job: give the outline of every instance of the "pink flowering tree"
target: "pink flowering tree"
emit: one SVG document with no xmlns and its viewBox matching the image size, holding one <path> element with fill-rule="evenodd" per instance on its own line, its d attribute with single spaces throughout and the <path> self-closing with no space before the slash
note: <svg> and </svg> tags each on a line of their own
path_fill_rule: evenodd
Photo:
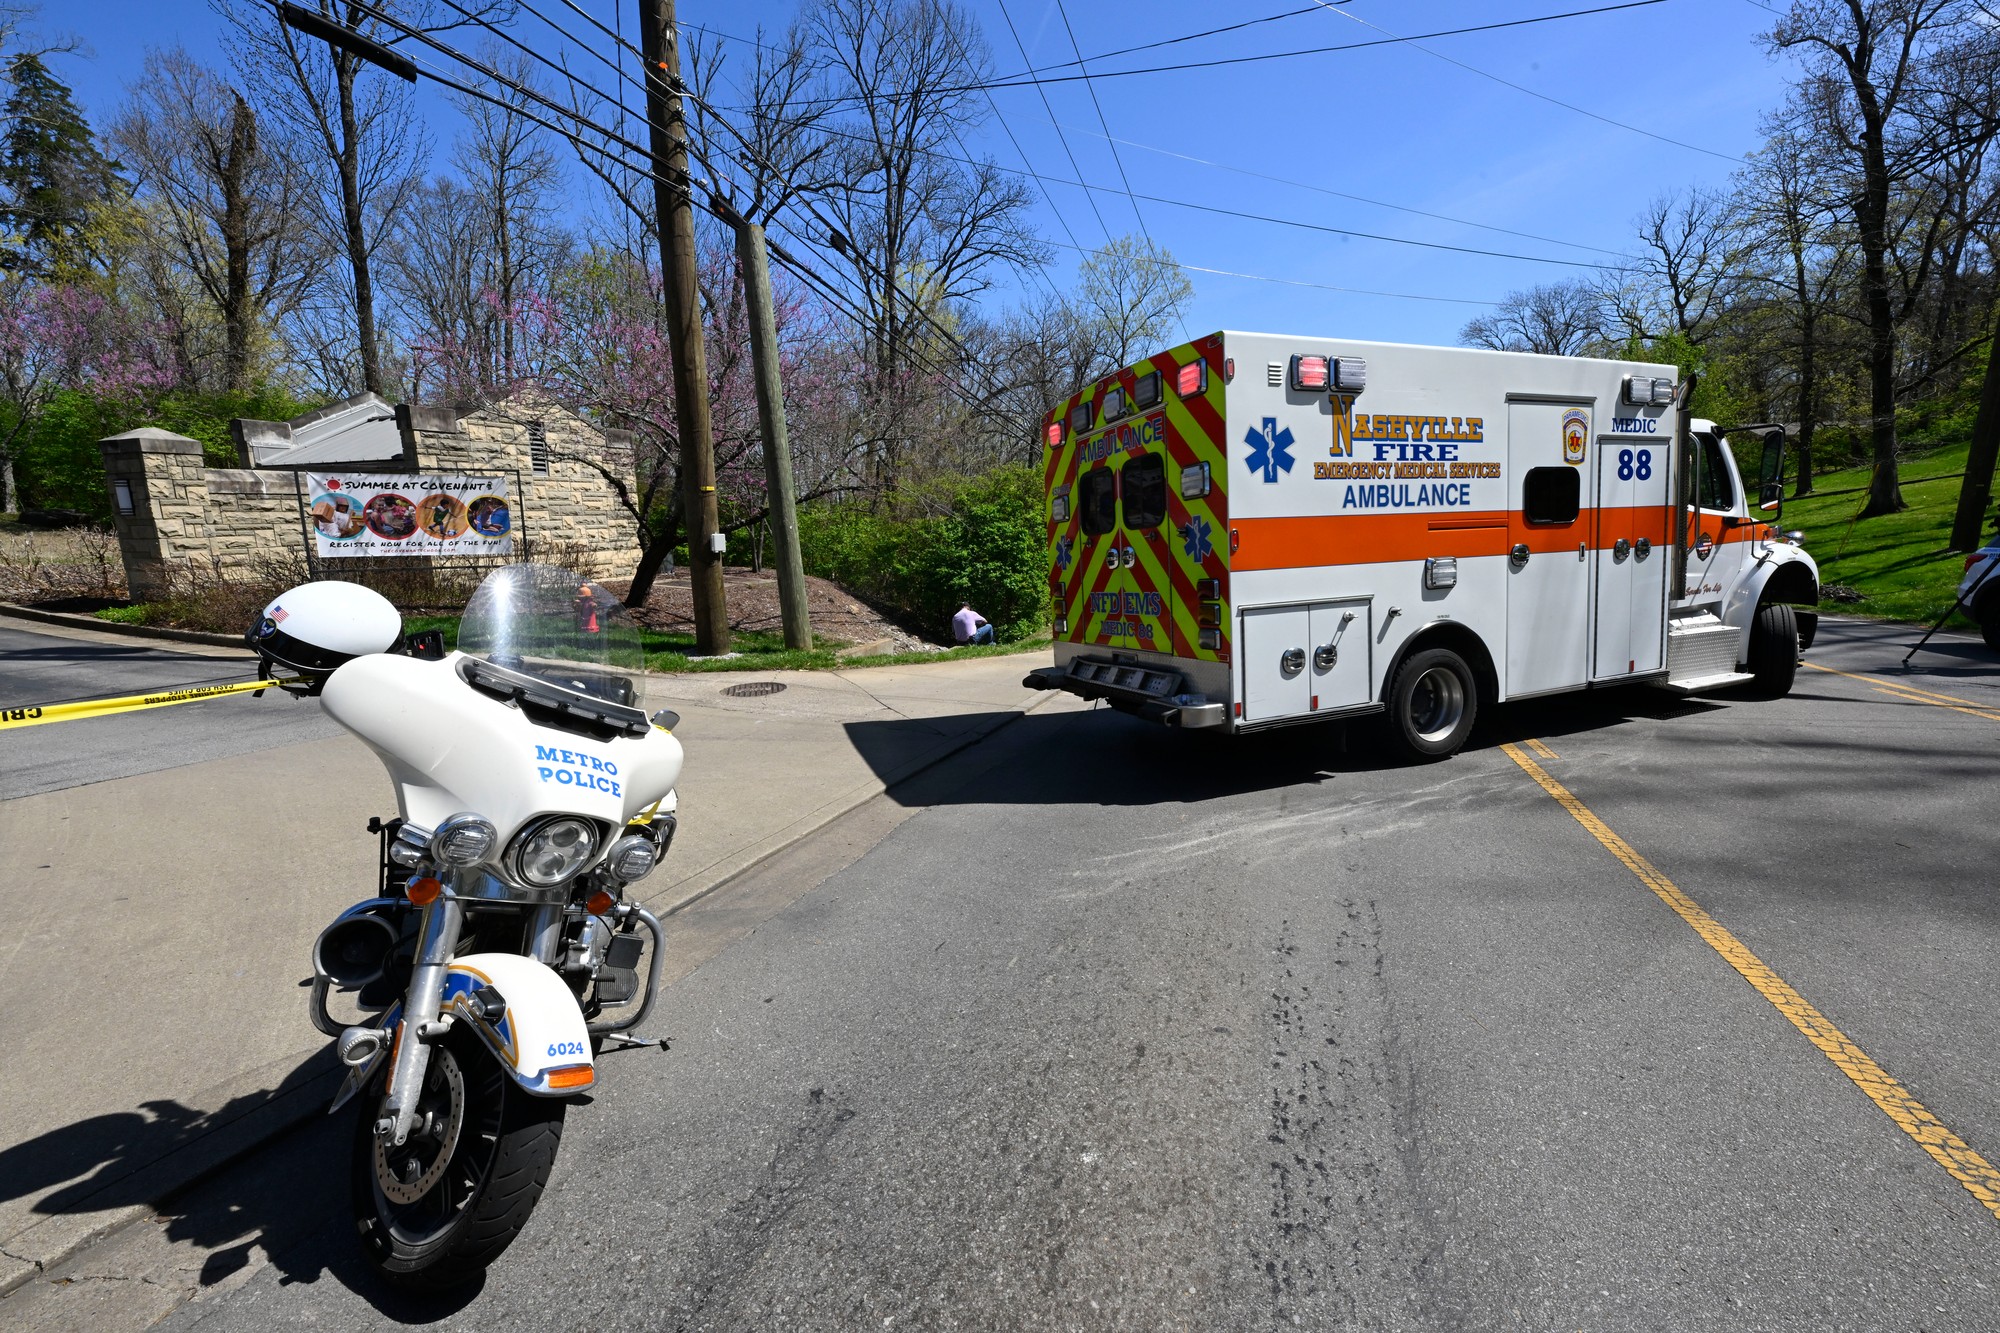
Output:
<svg viewBox="0 0 2000 1333">
<path fill-rule="evenodd" d="M 623 430 L 634 440 L 634 468 L 626 474 L 599 457 L 575 457 L 601 472 L 634 523 L 642 553 L 627 601 L 643 603 L 668 554 L 684 540 L 671 351 L 664 323 L 657 272 L 617 253 L 593 252 L 559 274 L 549 291 L 522 293 L 494 313 L 512 327 L 514 354 L 510 375 L 465 341 L 434 331 L 412 339 L 411 379 L 419 395 L 453 401 L 547 397 L 577 410 L 600 427 Z M 765 519 L 769 509 L 746 302 L 733 248 L 712 244 L 702 249 L 698 270 L 722 530 L 740 531 Z M 825 358 L 811 354 L 821 330 L 818 312 L 789 284 L 775 294 L 785 396 L 808 416 L 826 391 Z M 838 474 L 809 469 L 798 478 L 804 500 L 838 489 Z"/>
<path fill-rule="evenodd" d="M 8 513 L 19 509 L 13 469 L 22 442 L 31 435 L 56 396 L 70 389 L 86 392 L 116 415 L 124 415 L 182 380 L 171 330 L 140 317 L 90 286 L 41 283 L 21 276 L 0 280 L 0 488 Z"/>
</svg>

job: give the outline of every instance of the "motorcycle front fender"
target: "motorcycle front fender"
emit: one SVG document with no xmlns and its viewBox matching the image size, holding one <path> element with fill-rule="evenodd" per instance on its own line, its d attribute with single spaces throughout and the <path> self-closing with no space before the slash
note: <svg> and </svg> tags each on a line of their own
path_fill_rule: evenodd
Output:
<svg viewBox="0 0 2000 1333">
<path fill-rule="evenodd" d="M 524 1090 L 539 1097 L 565 1097 L 590 1089 L 594 1084 L 594 1063 L 588 1027 L 575 997 L 554 970 L 535 960 L 514 954 L 484 953 L 459 957 L 447 970 L 439 1011 L 473 1030 L 500 1064 Z M 329 1110 L 335 1112 L 361 1089 L 401 1039 L 402 1006 L 400 1001 L 381 1017 L 380 1027 L 396 1035 L 365 1065 L 351 1071 Z"/>
<path fill-rule="evenodd" d="M 482 953 L 460 957 L 449 966 L 440 1010 L 469 1025 L 524 1091 L 540 1096 L 566 1096 L 588 1090 L 594 1083 L 594 1064 L 589 1034 L 577 999 L 555 970 L 534 959 L 504 953 Z"/>
</svg>

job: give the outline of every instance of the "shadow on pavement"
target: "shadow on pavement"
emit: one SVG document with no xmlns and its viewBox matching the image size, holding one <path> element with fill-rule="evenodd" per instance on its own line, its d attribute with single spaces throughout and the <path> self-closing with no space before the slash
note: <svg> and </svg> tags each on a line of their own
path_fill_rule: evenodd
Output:
<svg viewBox="0 0 2000 1333">
<path fill-rule="evenodd" d="M 926 771 L 891 787 L 886 794 L 905 807 L 947 804 L 1079 804 L 1111 806 L 1187 803 L 1329 781 L 1343 776 L 1413 767 L 1377 735 L 1378 718 L 1300 724 L 1241 735 L 1170 729 L 1100 706 L 1085 712 L 1033 712 L 1012 722 L 1002 734 L 1017 760 L 968 778 L 953 764 Z M 1530 736 L 1547 739 L 1614 726 L 1635 719 L 1669 719 L 1713 712 L 1728 705 L 1633 687 L 1499 706 L 1486 711 L 1466 748 L 1471 753 Z M 919 720 L 889 719 L 846 723 L 849 740 L 878 775 L 887 775 L 931 729 Z M 996 725 L 1008 715 L 995 712 L 989 722 Z"/>
<path fill-rule="evenodd" d="M 275 1088 L 239 1097 L 208 1114 L 167 1099 L 145 1103 L 136 1111 L 90 1117 L 0 1151 L 0 1200 L 20 1198 L 60 1184 L 33 1207 L 43 1215 L 150 1205 L 167 1241 L 207 1254 L 196 1281 L 201 1289 L 215 1286 L 251 1263 L 255 1249 L 263 1249 L 281 1284 L 312 1284 L 327 1274 L 397 1322 L 426 1323 L 454 1313 L 476 1297 L 484 1281 L 435 1297 L 414 1297 L 383 1284 L 362 1254 L 350 1217 L 348 1179 L 352 1113 L 323 1114 L 336 1081 L 330 1046 L 306 1059 Z M 299 1117 L 261 1150 L 244 1157 L 233 1138 L 260 1116 Z M 194 1154 L 213 1158 L 215 1167 L 178 1159 Z M 188 1184 L 178 1187 L 161 1183 L 167 1171 Z"/>
</svg>

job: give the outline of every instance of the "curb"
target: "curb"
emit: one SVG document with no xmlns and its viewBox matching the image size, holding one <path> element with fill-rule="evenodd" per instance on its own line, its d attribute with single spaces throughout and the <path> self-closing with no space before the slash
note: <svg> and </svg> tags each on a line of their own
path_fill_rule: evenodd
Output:
<svg viewBox="0 0 2000 1333">
<path fill-rule="evenodd" d="M 345 1071 L 328 1066 L 273 1091 L 268 1101 L 229 1121 L 207 1126 L 199 1137 L 130 1172 L 104 1182 L 98 1194 L 115 1187 L 145 1199 L 102 1211 L 88 1210 L 89 1195 L 64 1210 L 43 1217 L 0 1242 L 0 1298 L 71 1259 L 88 1246 L 164 1205 L 169 1199 L 245 1157 L 321 1111 Z M 781 852 L 899 784 L 984 741 L 1056 698 L 1059 692 L 1046 692 L 1027 703 L 880 778 L 847 790 L 772 835 L 689 875 L 646 902 L 666 918 L 723 888 Z M 331 1047 L 323 1044 L 306 1053 L 302 1067 L 330 1060 Z M 0 602 L 0 615 L 33 611 Z M 26 618 L 57 617 L 43 611 Z M 297 1054 L 276 1063 L 300 1060 Z M 212 1100 L 206 1091 L 195 1100 Z"/>
<path fill-rule="evenodd" d="M 48 611 L 9 602 L 0 602 L 0 616 L 121 636 L 200 644 L 208 646 L 231 647 L 249 651 L 243 637 L 106 621 L 88 615 Z"/>
</svg>

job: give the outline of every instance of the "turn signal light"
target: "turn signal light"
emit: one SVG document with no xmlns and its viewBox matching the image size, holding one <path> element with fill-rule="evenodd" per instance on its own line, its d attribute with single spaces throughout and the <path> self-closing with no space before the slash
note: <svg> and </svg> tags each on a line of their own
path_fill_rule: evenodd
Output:
<svg viewBox="0 0 2000 1333">
<path fill-rule="evenodd" d="M 1976 551 L 1965 556 L 1962 574 L 1969 574 L 1976 564 L 1987 558 L 1990 553 L 1982 551 Z"/>
<path fill-rule="evenodd" d="M 590 895 L 585 904 L 587 912 L 595 916 L 604 916 L 615 906 L 616 900 L 609 892 L 601 889 Z"/>
<path fill-rule="evenodd" d="M 1222 605 L 1220 601 L 1202 601 L 1200 605 L 1199 619 L 1198 623 L 1202 627 L 1217 628 L 1222 624 Z"/>
<path fill-rule="evenodd" d="M 443 885 L 438 879 L 431 877 L 421 877 L 410 881 L 406 889 L 406 897 L 414 906 L 427 907 L 437 901 L 442 893 Z"/>
<path fill-rule="evenodd" d="M 586 1064 L 561 1067 L 549 1071 L 547 1075 L 547 1083 L 550 1088 L 568 1090 L 591 1086 L 594 1081 L 594 1068 Z"/>
</svg>

